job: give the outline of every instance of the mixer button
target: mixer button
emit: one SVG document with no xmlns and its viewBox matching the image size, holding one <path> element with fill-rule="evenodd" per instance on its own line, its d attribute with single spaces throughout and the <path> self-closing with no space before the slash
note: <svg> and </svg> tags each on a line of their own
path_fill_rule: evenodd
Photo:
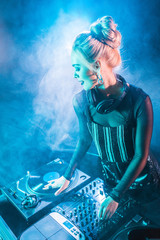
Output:
<svg viewBox="0 0 160 240">
<path fill-rule="evenodd" d="M 90 191 L 92 188 L 92 184 L 89 184 Z"/>
</svg>

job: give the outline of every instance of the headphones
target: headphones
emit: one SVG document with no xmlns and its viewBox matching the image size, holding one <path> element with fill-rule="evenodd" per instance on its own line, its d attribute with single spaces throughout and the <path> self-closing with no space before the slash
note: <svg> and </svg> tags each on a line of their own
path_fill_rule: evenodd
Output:
<svg viewBox="0 0 160 240">
<path fill-rule="evenodd" d="M 117 74 L 116 77 L 118 80 L 118 81 L 122 82 L 123 86 L 123 93 L 116 99 L 117 98 L 104 97 L 101 93 L 97 88 L 89 89 L 91 90 L 87 91 L 87 95 L 88 103 L 94 106 L 95 107 L 97 112 L 101 114 L 105 114 L 110 112 L 116 109 L 119 105 L 126 95 L 129 89 L 129 87 L 126 82 L 124 78 L 121 76 Z"/>
</svg>

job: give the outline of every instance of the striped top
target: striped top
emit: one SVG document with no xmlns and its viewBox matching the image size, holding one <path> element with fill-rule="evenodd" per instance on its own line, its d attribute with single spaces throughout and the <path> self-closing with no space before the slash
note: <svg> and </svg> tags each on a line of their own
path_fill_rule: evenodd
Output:
<svg viewBox="0 0 160 240">
<path fill-rule="evenodd" d="M 134 143 L 135 129 L 127 126 L 121 125 L 117 127 L 105 127 L 98 124 L 94 122 L 91 122 L 88 126 L 90 132 L 94 141 L 99 155 L 101 159 L 106 159 L 107 162 L 117 162 L 117 159 L 122 162 L 126 163 L 130 159 L 133 157 L 134 151 Z"/>
<path fill-rule="evenodd" d="M 107 114 L 100 114 L 95 111 L 95 107 L 89 105 L 89 111 L 87 119 L 87 123 L 90 134 L 91 134 L 98 152 L 101 162 L 104 179 L 109 182 L 112 187 L 117 185 L 117 184 L 121 179 L 125 172 L 134 155 L 135 138 L 136 126 L 136 119 L 137 113 L 136 108 L 139 112 L 143 106 L 143 102 L 147 95 L 142 90 L 140 93 L 141 95 L 139 100 L 136 104 L 141 106 L 135 106 L 134 101 L 138 100 L 132 99 L 129 93 L 122 101 L 119 107 L 113 111 Z M 141 173 L 137 181 L 139 185 L 139 179 L 147 180 L 148 170 L 148 162 L 145 168 Z M 135 181 L 131 188 L 137 187 L 137 183 Z"/>
<path fill-rule="evenodd" d="M 157 184 L 160 177 L 160 168 L 148 155 L 147 163 L 136 180 L 130 185 L 130 179 L 135 176 L 125 175 L 122 181 L 122 179 L 131 162 L 133 166 L 137 161 L 141 161 L 141 157 L 138 156 L 144 151 L 143 141 L 135 142 L 137 134 L 142 137 L 138 139 L 145 139 L 146 133 L 143 129 L 143 127 L 140 127 L 137 133 L 137 120 L 142 125 L 148 121 L 149 117 L 153 113 L 149 111 L 149 107 L 151 104 L 147 94 L 143 90 L 132 85 L 130 85 L 128 92 L 117 108 L 111 112 L 105 114 L 101 114 L 97 112 L 95 107 L 88 102 L 86 92 L 87 91 L 83 90 L 74 96 L 75 109 L 79 109 L 83 114 L 83 121 L 86 121 L 88 129 L 95 143 L 100 159 L 100 165 L 104 176 L 104 180 L 113 190 L 112 196 L 116 194 L 120 196 L 129 188 L 133 189 L 143 185 L 141 184 L 147 185 L 151 179 Z M 70 163 L 69 166 L 64 175 L 67 179 L 70 179 L 75 169 L 77 159 L 73 159 Z M 135 154 L 135 143 L 137 147 L 137 154 Z M 134 158 L 134 164 L 132 161 Z"/>
</svg>

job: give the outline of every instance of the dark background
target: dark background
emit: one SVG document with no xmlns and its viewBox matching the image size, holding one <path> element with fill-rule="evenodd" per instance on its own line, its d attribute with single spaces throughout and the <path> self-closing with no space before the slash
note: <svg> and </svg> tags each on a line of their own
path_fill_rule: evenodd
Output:
<svg viewBox="0 0 160 240">
<path fill-rule="evenodd" d="M 150 95 L 153 104 L 154 116 L 154 126 L 151 145 L 151 150 L 156 157 L 160 162 L 160 130 L 159 126 L 160 112 L 160 83 L 159 79 L 160 67 L 160 18 L 159 14 L 160 4 L 160 0 L 129 0 L 124 1 L 112 0 L 98 1 L 94 0 L 64 1 L 60 0 L 56 1 L 52 0 L 0 0 L 0 118 L 0 185 L 4 185 L 13 180 L 23 176 L 27 170 L 32 170 L 45 163 L 50 161 L 54 156 L 54 151 L 73 150 L 76 144 L 78 133 L 78 123 L 72 105 L 72 98 L 81 88 L 73 77 L 73 71 L 70 60 L 70 52 L 73 39 L 79 32 L 89 29 L 89 25 L 98 18 L 107 15 L 111 15 L 118 25 L 118 28 L 122 35 L 122 41 L 121 52 L 123 63 L 120 72 L 126 79 L 130 83 L 140 87 Z M 90 151 L 95 151 L 93 146 Z"/>
</svg>

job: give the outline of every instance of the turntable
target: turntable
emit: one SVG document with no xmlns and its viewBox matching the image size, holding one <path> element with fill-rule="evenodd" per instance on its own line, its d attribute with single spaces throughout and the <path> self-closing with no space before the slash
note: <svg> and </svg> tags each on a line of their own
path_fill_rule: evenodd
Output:
<svg viewBox="0 0 160 240">
<path fill-rule="evenodd" d="M 20 181 L 15 182 L 8 186 L 4 187 L 1 189 L 3 193 L 7 198 L 18 210 L 25 218 L 27 221 L 31 221 L 36 220 L 40 217 L 49 212 L 51 208 L 52 208 L 57 204 L 61 202 L 66 196 L 71 194 L 75 191 L 77 191 L 79 186 L 82 187 L 84 182 L 85 182 L 91 177 L 77 169 L 76 169 L 72 177 L 68 188 L 61 193 L 57 196 L 53 195 L 57 190 L 57 188 L 44 190 L 44 186 L 48 183 L 48 181 L 56 179 L 63 175 L 68 165 L 64 160 L 57 158 L 45 165 L 44 165 L 32 172 L 27 172 L 27 175 L 19 180 Z"/>
</svg>

